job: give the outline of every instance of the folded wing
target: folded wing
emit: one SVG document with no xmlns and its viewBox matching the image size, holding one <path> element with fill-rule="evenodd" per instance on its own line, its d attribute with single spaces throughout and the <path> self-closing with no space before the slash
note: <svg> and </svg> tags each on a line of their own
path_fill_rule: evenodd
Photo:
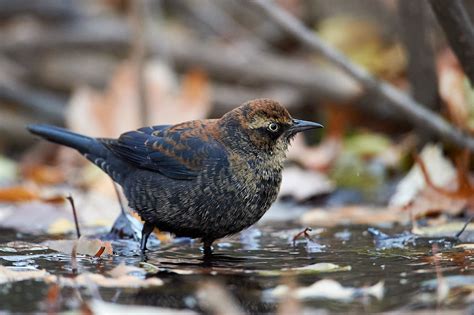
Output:
<svg viewBox="0 0 474 315">
<path fill-rule="evenodd" d="M 207 135 L 206 130 L 206 124 L 201 123 L 197 125 L 191 122 L 186 124 L 182 124 L 179 128 L 165 125 L 141 128 L 137 130 L 124 133 L 117 139 L 99 139 L 103 144 L 117 156 L 139 168 L 158 172 L 170 178 L 182 180 L 191 180 L 198 176 L 203 169 L 205 165 L 225 158 L 225 152 L 219 143 Z"/>
</svg>

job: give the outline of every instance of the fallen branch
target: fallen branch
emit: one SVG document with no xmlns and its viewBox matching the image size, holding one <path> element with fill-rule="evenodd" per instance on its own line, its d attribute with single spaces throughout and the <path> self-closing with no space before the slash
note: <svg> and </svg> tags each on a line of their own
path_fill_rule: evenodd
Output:
<svg viewBox="0 0 474 315">
<path fill-rule="evenodd" d="M 299 21 L 283 9 L 271 1 L 262 0 L 248 1 L 257 6 L 270 18 L 277 24 L 307 47 L 321 54 L 362 85 L 366 91 L 373 94 L 390 103 L 392 107 L 400 111 L 415 125 L 424 126 L 429 130 L 441 137 L 452 142 L 459 147 L 465 147 L 474 152 L 474 139 L 465 134 L 458 129 L 454 127 L 439 115 L 429 110 L 406 94 L 390 84 L 376 78 L 359 66 L 349 61 L 342 53 L 325 43 L 311 30 L 307 28 Z"/>
<path fill-rule="evenodd" d="M 250 85 L 285 85 L 309 92 L 314 96 L 336 102 L 348 102 L 358 97 L 361 92 L 359 85 L 341 71 L 335 71 L 334 67 L 319 65 L 318 63 L 302 61 L 294 58 L 282 57 L 273 54 L 252 52 L 247 50 L 243 53 L 237 47 L 216 44 L 181 36 L 172 30 L 163 30 L 148 42 L 150 52 L 159 55 L 165 55 L 173 64 L 182 69 L 200 67 L 216 79 L 234 82 L 238 80 Z M 130 46 L 132 36 L 129 30 L 119 23 L 110 23 L 88 22 L 96 27 L 79 24 L 67 31 L 48 30 L 26 41 L 19 38 L 11 38 L 0 42 L 0 53 L 11 55 L 16 55 L 33 51 L 36 53 L 63 50 L 73 50 L 90 49 L 96 51 L 126 51 Z M 320 70 L 316 72 L 310 72 L 306 69 L 316 66 Z"/>
<path fill-rule="evenodd" d="M 474 85 L 474 27 L 461 0 L 430 0 L 431 6 L 439 22 L 445 33 L 449 43 L 456 55 L 465 73 L 468 77 L 472 85 Z"/>
</svg>

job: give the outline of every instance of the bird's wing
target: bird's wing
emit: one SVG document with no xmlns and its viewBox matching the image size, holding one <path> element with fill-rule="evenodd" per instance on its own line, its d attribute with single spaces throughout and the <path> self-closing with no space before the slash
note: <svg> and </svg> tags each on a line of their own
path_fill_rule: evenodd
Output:
<svg viewBox="0 0 474 315">
<path fill-rule="evenodd" d="M 194 178 L 199 175 L 205 164 L 214 159 L 221 159 L 226 155 L 219 144 L 208 136 L 205 129 L 205 124 L 198 122 L 191 122 L 174 126 L 159 126 L 147 127 L 124 133 L 117 140 L 101 139 L 105 146 L 116 155 L 126 161 L 140 168 L 158 172 L 170 178 L 188 180 Z"/>
</svg>

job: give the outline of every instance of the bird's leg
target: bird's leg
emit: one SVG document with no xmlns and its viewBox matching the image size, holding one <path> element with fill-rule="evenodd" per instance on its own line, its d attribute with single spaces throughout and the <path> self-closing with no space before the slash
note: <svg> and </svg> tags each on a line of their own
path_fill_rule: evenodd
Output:
<svg viewBox="0 0 474 315">
<path fill-rule="evenodd" d="M 140 244 L 140 248 L 142 252 L 145 252 L 146 248 L 147 250 L 146 246 L 149 236 L 152 232 L 154 228 L 154 224 L 153 224 L 146 222 L 145 222 L 142 229 L 142 235 Z"/>
<path fill-rule="evenodd" d="M 211 240 L 203 240 L 203 252 L 204 256 L 210 256 L 212 254 L 213 250 L 212 243 L 214 242 Z"/>
</svg>

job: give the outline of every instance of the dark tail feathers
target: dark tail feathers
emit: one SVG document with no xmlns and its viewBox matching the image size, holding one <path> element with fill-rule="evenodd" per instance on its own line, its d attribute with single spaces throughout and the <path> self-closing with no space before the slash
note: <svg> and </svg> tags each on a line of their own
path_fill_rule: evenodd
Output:
<svg viewBox="0 0 474 315">
<path fill-rule="evenodd" d="M 84 154 L 91 153 L 99 143 L 96 139 L 69 131 L 65 129 L 54 126 L 41 124 L 33 124 L 26 127 L 32 133 L 52 142 L 64 145 L 75 149 Z"/>
</svg>

